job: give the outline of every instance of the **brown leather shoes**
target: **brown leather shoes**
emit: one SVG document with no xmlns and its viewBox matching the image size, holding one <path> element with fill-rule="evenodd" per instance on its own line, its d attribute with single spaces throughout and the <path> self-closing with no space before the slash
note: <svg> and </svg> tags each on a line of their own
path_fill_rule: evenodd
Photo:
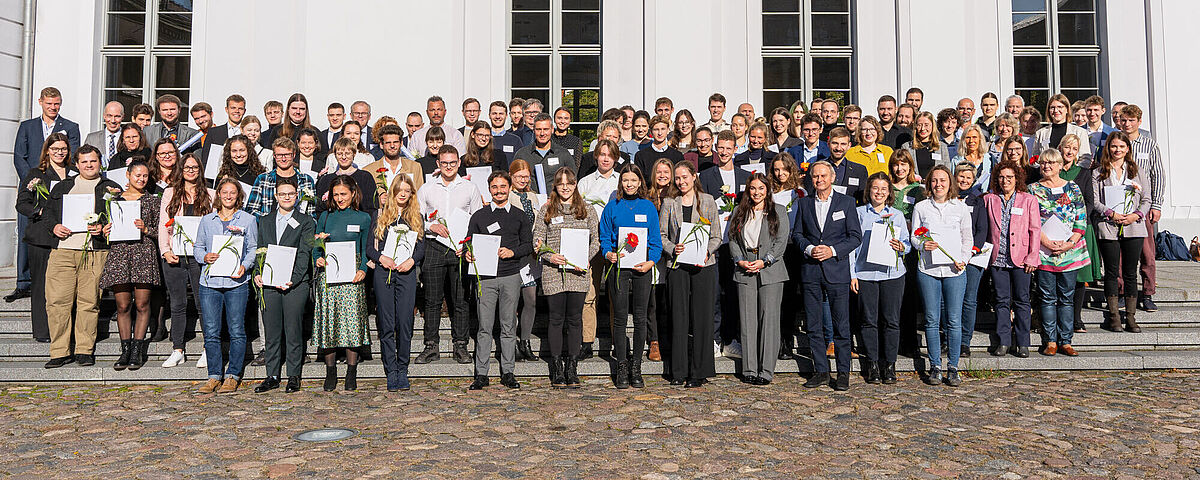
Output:
<svg viewBox="0 0 1200 480">
<path fill-rule="evenodd" d="M 227 377 L 224 381 L 218 393 L 223 394 L 233 393 L 236 392 L 240 384 L 240 381 L 231 377 Z"/>
<path fill-rule="evenodd" d="M 1069 344 L 1065 344 L 1059 347 L 1059 351 L 1064 355 L 1069 356 L 1078 356 L 1078 352 Z"/>
<path fill-rule="evenodd" d="M 1057 353 L 1058 349 L 1056 342 L 1050 342 L 1043 348 L 1042 354 L 1046 356 L 1053 356 Z"/>
<path fill-rule="evenodd" d="M 826 354 L 828 359 L 829 358 L 835 358 L 835 346 L 832 342 L 828 344 L 828 345 Z"/>
<path fill-rule="evenodd" d="M 221 384 L 221 380 L 209 378 L 204 385 L 200 388 L 199 393 L 205 394 L 214 393 Z"/>
<path fill-rule="evenodd" d="M 651 361 L 661 361 L 662 359 L 659 343 L 660 342 L 654 341 L 650 343 L 648 358 Z"/>
</svg>

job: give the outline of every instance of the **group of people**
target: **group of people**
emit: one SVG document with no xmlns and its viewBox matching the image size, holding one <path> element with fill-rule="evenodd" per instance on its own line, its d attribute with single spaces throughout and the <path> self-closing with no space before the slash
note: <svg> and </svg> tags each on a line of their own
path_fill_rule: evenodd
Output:
<svg viewBox="0 0 1200 480">
<path fill-rule="evenodd" d="M 903 350 L 918 360 L 922 329 L 929 366 L 921 377 L 929 384 L 960 385 L 959 358 L 970 355 L 978 308 L 989 304 L 997 319 L 989 354 L 1028 357 L 1031 328 L 1041 332 L 1041 355 L 1076 355 L 1071 334 L 1087 330 L 1080 320 L 1085 285 L 1102 281 L 1107 302 L 1106 329 L 1137 332 L 1136 310 L 1154 311 L 1154 226 L 1162 206 L 1162 160 L 1135 104 L 1113 107 L 1114 126 L 1104 125 L 1105 101 L 1097 96 L 1073 104 L 1061 93 L 1050 98 L 1044 116 L 1014 94 L 1000 114 L 995 94 L 982 95 L 980 118 L 970 98 L 936 114 L 922 109 L 923 91 L 910 88 L 903 104 L 885 94 L 869 116 L 859 107 L 822 99 L 775 108 L 761 118 L 747 102 L 726 122 L 726 97 L 711 95 L 705 124 L 664 96 L 656 101 L 653 114 L 626 106 L 607 110 L 589 143 L 572 134 L 569 110 L 546 113 L 537 98 L 491 102 L 484 121 L 478 99 L 463 101 L 464 128 L 448 127 L 444 99 L 429 97 L 425 112 L 370 122 L 370 104 L 328 105 L 328 129 L 313 128 L 304 94 L 265 104 L 263 126 L 237 94 L 225 99 L 226 125 L 214 125 L 212 106 L 201 101 L 188 108 L 194 128 L 180 121 L 184 103 L 170 94 L 134 108 L 128 124 L 121 103 L 105 105 L 102 129 L 80 141 L 78 126 L 58 115 L 63 95 L 50 86 L 38 98 L 44 114 L 21 124 L 16 144 L 22 275 L 9 301 L 31 295 L 34 338 L 50 344 L 49 369 L 74 362 L 92 366 L 102 289 L 113 292 L 121 347 L 115 370 L 144 367 L 150 342 L 170 339 L 175 347 L 163 368 L 187 362 L 189 291 L 200 318 L 208 380 L 200 392 L 237 392 L 249 353 L 247 326 L 258 326 L 267 377 L 254 391 L 278 389 L 286 362 L 286 392 L 298 391 L 308 340 L 326 365 L 325 391 L 337 388 L 339 359 L 345 360 L 344 389 L 357 388 L 357 364 L 371 353 L 369 314 L 374 311 L 388 391 L 406 390 L 417 310 L 424 320 L 416 364 L 438 360 L 443 301 L 448 311 L 453 359 L 475 368 L 470 390 L 488 387 L 493 338 L 498 336 L 500 384 L 516 389 L 515 362 L 548 358 L 551 387 L 578 388 L 578 362 L 596 354 L 598 319 L 607 311 L 616 388 L 643 387 L 642 360 L 663 361 L 670 384 L 701 388 L 715 373 L 715 356 L 741 357 L 739 378 L 752 385 L 771 384 L 777 361 L 807 355 L 816 371 L 804 386 L 847 390 L 852 359 L 860 356 L 866 383 L 896 383 L 896 356 Z M 548 309 L 547 345 L 535 353 L 530 339 L 539 302 Z M 808 345 L 795 345 L 802 328 Z"/>
</svg>

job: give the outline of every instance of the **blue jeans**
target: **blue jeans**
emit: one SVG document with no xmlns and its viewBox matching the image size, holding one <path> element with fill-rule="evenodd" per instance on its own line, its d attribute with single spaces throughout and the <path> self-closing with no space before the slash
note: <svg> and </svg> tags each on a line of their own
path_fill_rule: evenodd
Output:
<svg viewBox="0 0 1200 480">
<path fill-rule="evenodd" d="M 950 306 L 962 304 L 967 283 L 967 278 L 965 274 L 945 278 L 932 276 L 918 271 L 918 283 L 925 306 L 925 334 L 930 364 L 934 368 L 939 368 L 941 364 L 941 354 L 940 333 L 943 304 Z M 962 308 L 948 308 L 945 314 L 947 318 L 947 345 L 961 345 L 962 328 L 961 324 Z M 960 353 L 959 348 L 948 348 L 948 358 L 947 367 L 957 369 Z"/>
<path fill-rule="evenodd" d="M 226 289 L 211 288 L 203 286 L 199 287 L 199 295 L 205 353 L 207 358 L 208 378 L 222 380 L 222 369 L 223 361 L 221 344 L 222 314 L 224 312 L 224 321 L 230 337 L 229 360 L 225 375 L 241 380 L 247 341 L 245 329 L 245 311 L 247 306 L 249 290 L 248 284 L 244 283 L 237 287 Z"/>
<path fill-rule="evenodd" d="M 982 268 L 968 264 L 965 271 L 966 281 L 965 291 L 962 304 L 961 335 L 961 348 L 965 348 L 969 347 L 973 336 L 977 315 L 977 310 L 979 291 L 979 287 L 983 272 Z"/>
<path fill-rule="evenodd" d="M 1040 270 L 1036 272 L 1038 289 L 1040 296 L 1040 310 L 1042 322 L 1042 342 L 1055 342 L 1061 345 L 1068 345 L 1072 343 L 1074 320 L 1073 302 L 1077 271 L 1059 272 L 1052 272 Z"/>
</svg>

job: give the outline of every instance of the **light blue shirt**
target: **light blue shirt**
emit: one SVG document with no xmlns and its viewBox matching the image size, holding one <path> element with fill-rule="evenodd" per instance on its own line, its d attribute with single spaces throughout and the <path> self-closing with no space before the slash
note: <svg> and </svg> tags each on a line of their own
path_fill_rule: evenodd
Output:
<svg viewBox="0 0 1200 480">
<path fill-rule="evenodd" d="M 281 236 L 285 229 L 288 223 L 294 215 L 295 210 L 294 209 L 286 214 L 285 215 L 282 211 L 276 210 L 277 217 L 275 222 L 276 224 L 276 235 Z"/>
<path fill-rule="evenodd" d="M 883 217 L 889 214 L 897 239 L 903 244 L 903 252 L 899 253 L 900 258 L 911 250 L 910 236 L 903 213 L 890 206 L 884 206 L 882 210 L 877 212 L 870 205 L 858 206 L 857 211 L 863 231 L 863 240 L 859 247 L 850 254 L 851 274 L 852 278 L 867 281 L 879 281 L 895 279 L 904 276 L 906 272 L 902 257 L 895 265 L 883 266 L 866 262 L 867 255 L 865 250 L 869 247 L 870 236 L 874 234 L 876 228 L 886 228 L 886 221 Z"/>
<path fill-rule="evenodd" d="M 243 285 L 250 277 L 255 261 L 255 251 L 257 247 L 257 229 L 256 216 L 239 209 L 234 214 L 227 228 L 223 223 L 217 212 L 210 213 L 202 217 L 195 240 L 194 249 L 194 257 L 199 264 L 203 265 L 200 280 L 200 286 L 212 288 L 233 288 Z M 240 278 L 209 276 L 208 266 L 204 260 L 205 255 L 209 253 L 217 253 L 223 245 L 215 245 L 213 239 L 214 235 L 230 235 L 234 233 L 229 227 L 241 230 L 242 240 L 242 258 L 241 264 L 245 269 L 245 273 Z"/>
</svg>

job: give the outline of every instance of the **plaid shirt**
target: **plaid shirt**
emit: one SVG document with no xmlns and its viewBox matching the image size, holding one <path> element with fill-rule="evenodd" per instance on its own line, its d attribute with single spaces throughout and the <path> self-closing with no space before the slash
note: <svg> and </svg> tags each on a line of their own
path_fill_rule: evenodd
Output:
<svg viewBox="0 0 1200 480">
<path fill-rule="evenodd" d="M 1131 149 L 1138 167 L 1150 181 L 1151 209 L 1161 211 L 1165 195 L 1164 174 L 1162 157 L 1158 145 L 1147 130 L 1139 129 L 1139 135 L 1137 139 L 1132 141 Z"/>
<path fill-rule="evenodd" d="M 265 216 L 275 208 L 275 190 L 279 180 L 275 169 L 257 176 L 249 195 L 244 210 L 258 217 Z M 301 173 L 297 173 L 299 191 L 303 192 L 306 188 L 315 192 L 315 183 L 312 177 Z M 317 208 L 312 202 L 300 201 L 297 209 L 304 214 L 312 216 Z"/>
</svg>

